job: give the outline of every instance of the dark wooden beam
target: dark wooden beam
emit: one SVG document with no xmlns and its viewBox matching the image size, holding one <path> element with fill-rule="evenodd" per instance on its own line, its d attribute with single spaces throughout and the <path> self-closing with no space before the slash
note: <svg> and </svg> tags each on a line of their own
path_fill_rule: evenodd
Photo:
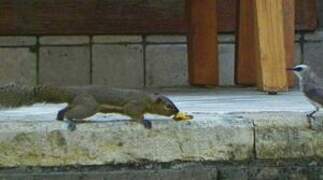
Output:
<svg viewBox="0 0 323 180">
<path fill-rule="evenodd" d="M 188 18 L 189 24 L 188 42 L 189 66 L 189 75 L 190 83 L 194 85 L 218 85 L 219 79 L 218 72 L 218 45 L 217 26 L 216 5 L 216 1 L 212 0 L 188 0 L 187 7 Z"/>
<path fill-rule="evenodd" d="M 175 33 L 184 34 L 188 31 L 187 26 L 187 21 L 185 21 L 185 0 L 165 0 L 161 1 L 153 0 L 83 0 L 85 1 L 77 0 L 0 0 L 0 35 L 41 35 L 70 34 L 164 34 Z M 218 5 L 216 10 L 218 21 L 218 32 L 234 32 L 237 26 L 236 21 L 236 11 L 239 0 L 217 0 Z M 296 0 L 296 26 L 297 30 L 311 30 L 315 29 L 317 25 L 316 12 L 316 0 Z"/>
</svg>

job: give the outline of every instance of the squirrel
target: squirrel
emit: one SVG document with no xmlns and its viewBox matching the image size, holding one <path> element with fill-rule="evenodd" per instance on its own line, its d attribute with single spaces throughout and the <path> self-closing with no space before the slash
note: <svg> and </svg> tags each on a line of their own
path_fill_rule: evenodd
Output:
<svg viewBox="0 0 323 180">
<path fill-rule="evenodd" d="M 58 87 L 47 85 L 28 86 L 15 83 L 10 83 L 0 87 L 0 107 L 3 108 L 26 106 L 41 102 L 54 103 L 69 103 L 66 107 L 57 112 L 56 120 L 62 121 L 66 118 L 69 123 L 68 128 L 71 130 L 75 130 L 77 123 L 83 122 L 84 119 L 98 113 L 117 113 L 129 116 L 133 120 L 141 124 L 146 128 L 151 129 L 152 125 L 150 121 L 144 119 L 144 114 L 147 113 L 168 116 L 176 115 L 179 111 L 173 102 L 165 96 L 154 93 L 150 93 L 138 90 L 130 90 L 126 89 L 110 88 L 106 86 L 95 85 L 68 87 Z"/>
</svg>

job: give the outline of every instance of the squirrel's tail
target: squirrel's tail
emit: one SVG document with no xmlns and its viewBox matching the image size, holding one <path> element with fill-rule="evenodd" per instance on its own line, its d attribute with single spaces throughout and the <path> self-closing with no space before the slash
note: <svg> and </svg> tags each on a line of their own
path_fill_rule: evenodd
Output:
<svg viewBox="0 0 323 180">
<path fill-rule="evenodd" d="M 14 107 L 32 104 L 34 100 L 33 88 L 29 86 L 23 85 L 19 83 L 13 82 L 12 82 L 0 86 L 0 106 L 5 107 Z"/>
<path fill-rule="evenodd" d="M 37 102 L 59 103 L 61 103 L 65 102 L 70 103 L 73 99 L 75 96 L 74 92 L 66 88 L 62 87 L 53 86 L 47 85 L 38 85 L 33 88 L 34 93 L 34 97 Z"/>
<path fill-rule="evenodd" d="M 10 82 L 12 83 L 5 84 L 0 86 L 0 106 L 3 107 L 17 107 L 26 105 L 30 105 L 34 103 L 41 102 L 56 103 L 71 102 L 74 96 L 72 93 L 67 90 L 63 88 L 45 85 L 39 85 L 33 86 L 21 84 L 22 83 Z"/>
</svg>

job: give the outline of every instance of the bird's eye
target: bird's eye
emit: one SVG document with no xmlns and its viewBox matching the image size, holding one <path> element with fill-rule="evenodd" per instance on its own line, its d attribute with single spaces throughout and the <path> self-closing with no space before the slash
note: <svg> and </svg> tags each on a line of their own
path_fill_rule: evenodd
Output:
<svg viewBox="0 0 323 180">
<path fill-rule="evenodd" d="M 294 69 L 295 71 L 299 72 L 303 70 L 303 68 L 302 67 L 298 67 Z"/>
</svg>

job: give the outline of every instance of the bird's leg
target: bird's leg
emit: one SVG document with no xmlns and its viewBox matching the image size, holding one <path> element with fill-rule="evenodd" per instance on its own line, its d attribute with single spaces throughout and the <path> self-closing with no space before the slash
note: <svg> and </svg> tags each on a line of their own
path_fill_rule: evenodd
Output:
<svg viewBox="0 0 323 180">
<path fill-rule="evenodd" d="M 314 110 L 310 113 L 309 113 L 305 115 L 309 118 L 315 119 L 315 117 L 313 115 L 319 111 L 319 107 L 316 106 L 315 109 L 316 110 Z"/>
<path fill-rule="evenodd" d="M 308 124 L 309 124 L 309 128 L 312 129 L 312 120 L 315 120 L 315 117 L 313 115 L 319 111 L 319 107 L 315 106 L 315 110 L 314 110 L 311 112 L 307 114 L 306 113 Z"/>
</svg>

